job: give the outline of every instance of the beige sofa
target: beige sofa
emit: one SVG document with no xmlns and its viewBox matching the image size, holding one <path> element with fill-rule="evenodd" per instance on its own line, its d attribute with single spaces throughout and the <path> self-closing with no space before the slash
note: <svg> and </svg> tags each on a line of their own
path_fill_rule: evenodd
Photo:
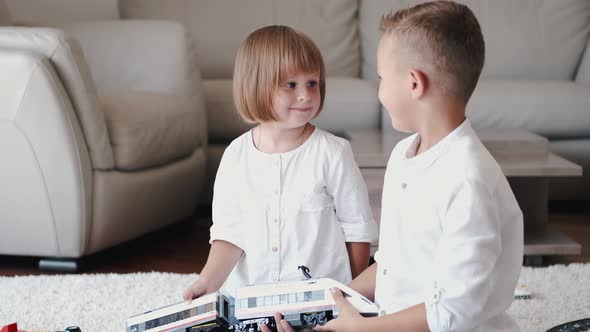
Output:
<svg viewBox="0 0 590 332">
<path fill-rule="evenodd" d="M 30 65 L 42 66 L 47 74 L 44 80 L 53 88 L 43 105 L 66 100 L 71 102 L 36 110 L 45 112 L 25 117 L 32 140 L 22 139 L 17 143 L 7 130 L 0 130 L 0 152 L 4 157 L 0 174 L 0 234 L 6 234 L 0 244 L 0 254 L 19 254 L 66 257 L 75 257 L 97 251 L 160 226 L 189 213 L 202 185 L 203 150 L 207 151 L 207 171 L 204 200 L 208 201 L 219 158 L 228 143 L 248 128 L 234 112 L 231 90 L 231 77 L 234 56 L 240 42 L 254 29 L 269 24 L 287 24 L 305 32 L 317 42 L 325 55 L 328 74 L 325 110 L 316 121 L 320 127 L 337 132 L 362 128 L 389 129 L 389 122 L 377 99 L 375 52 L 378 40 L 377 24 L 381 13 L 417 2 L 397 0 L 247 0 L 8 0 L 12 18 L 0 7 L 0 24 L 22 23 L 64 29 L 68 35 L 52 30 L 43 30 L 42 35 L 75 48 L 78 42 L 84 53 L 71 68 L 87 69 L 90 73 L 82 80 L 96 87 L 97 96 L 133 95 L 146 92 L 180 97 L 190 94 L 198 106 L 201 95 L 205 98 L 209 146 L 205 148 L 203 113 L 194 121 L 199 140 L 192 155 L 179 155 L 171 159 L 165 153 L 177 151 L 174 142 L 164 148 L 153 146 L 154 154 L 165 157 L 167 166 L 151 167 L 131 172 L 117 166 L 126 152 L 112 142 L 116 130 L 108 130 L 109 144 L 98 145 L 111 152 L 103 153 L 93 145 L 90 127 L 105 126 L 101 119 L 87 119 L 81 114 L 70 89 L 58 62 L 46 52 L 30 59 Z M 590 3 L 586 0 L 551 1 L 513 0 L 471 0 L 466 2 L 479 17 L 487 44 L 487 58 L 481 81 L 468 107 L 472 123 L 479 128 L 523 128 L 548 136 L 553 150 L 583 165 L 586 174 L 590 168 Z M 561 180 L 551 184 L 552 199 L 590 199 L 590 178 L 587 174 L 583 179 Z M 148 98 L 97 98 L 104 105 L 91 104 L 117 123 L 118 109 L 130 109 L 129 104 L 139 103 L 148 109 L 162 107 Z M 53 160 L 64 155 L 63 162 L 46 170 L 54 172 L 42 186 L 39 181 L 46 174 L 13 156 Z M 37 136 L 53 126 L 48 110 L 59 113 L 70 120 L 51 131 L 62 141 L 49 141 L 50 135 Z M 10 101 L 4 88 L 18 89 L 20 82 L 0 74 L 0 103 Z M 49 154 L 23 154 L 34 143 L 51 145 Z M 187 46 L 179 25 L 142 19 L 178 21 L 185 27 L 194 48 Z M 11 126 L 6 120 L 14 109 L 2 106 L 0 128 Z M 191 61 L 194 56 L 198 60 L 203 80 L 201 86 Z M 19 68 L 11 64 L 1 69 L 25 72 L 32 67 Z M 151 183 L 152 173 L 158 173 L 162 182 Z M 2 44 L 0 58 L 7 64 L 3 56 L 10 48 Z M 46 198 L 56 193 L 60 200 L 50 201 Z M 177 132 L 173 130 L 162 130 L 163 135 Z M 16 222 L 5 217 L 19 216 Z M 186 77 L 194 78 L 190 84 L 185 81 Z"/>
<path fill-rule="evenodd" d="M 398 0 L 303 0 L 299 1 L 277 0 L 254 0 L 244 1 L 222 0 L 120 0 L 120 10 L 123 18 L 151 18 L 174 20 L 182 23 L 187 28 L 195 45 L 202 73 L 207 107 L 209 136 L 207 189 L 209 193 L 219 159 L 226 145 L 248 128 L 235 114 L 231 91 L 231 78 L 235 51 L 248 33 L 261 26 L 272 24 L 290 25 L 310 35 L 318 44 L 326 59 L 328 76 L 325 110 L 315 122 L 324 129 L 341 132 L 347 129 L 382 128 L 388 130 L 390 122 L 378 103 L 375 58 L 378 35 L 377 28 L 380 15 L 392 9 L 397 9 L 419 2 Z M 479 18 L 486 41 L 487 55 L 481 81 L 468 107 L 469 117 L 476 128 L 524 128 L 548 137 L 554 151 L 582 165 L 586 174 L 590 173 L 590 2 L 583 0 L 556 1 L 514 0 L 465 0 Z M 590 175 L 583 178 L 561 179 L 551 184 L 551 199 L 590 199 Z"/>
<path fill-rule="evenodd" d="M 207 133 L 204 105 L 200 92 L 198 71 L 193 67 L 184 28 L 176 22 L 119 20 L 117 3 L 112 1 L 62 0 L 58 1 L 18 0 L 0 1 L 0 32 L 0 192 L 0 254 L 48 257 L 40 262 L 41 267 L 68 269 L 77 269 L 76 258 L 99 251 L 192 215 L 202 189 L 205 174 Z"/>
</svg>

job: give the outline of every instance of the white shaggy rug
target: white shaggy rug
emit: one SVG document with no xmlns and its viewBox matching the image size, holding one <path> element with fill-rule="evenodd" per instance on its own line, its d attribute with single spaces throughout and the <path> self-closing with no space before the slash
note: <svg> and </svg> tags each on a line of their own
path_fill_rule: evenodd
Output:
<svg viewBox="0 0 590 332">
<path fill-rule="evenodd" d="M 173 303 L 181 301 L 182 291 L 196 278 L 197 274 L 155 273 L 41 276 L 0 277 L 0 326 L 17 321 L 19 329 L 53 331 L 62 329 L 72 325 L 77 325 L 85 332 L 124 331 L 126 318 L 132 315 Z M 545 331 L 549 328 L 564 322 L 590 317 L 590 264 L 572 264 L 568 266 L 558 265 L 545 268 L 523 268 L 521 275 L 521 282 L 526 283 L 532 293 L 532 299 L 515 301 L 509 311 L 521 327 L 522 331 L 531 332 Z"/>
</svg>

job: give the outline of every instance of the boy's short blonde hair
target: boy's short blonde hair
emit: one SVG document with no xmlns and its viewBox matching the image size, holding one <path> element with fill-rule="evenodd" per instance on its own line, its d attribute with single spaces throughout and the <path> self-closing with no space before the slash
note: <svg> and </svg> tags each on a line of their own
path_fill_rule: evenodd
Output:
<svg viewBox="0 0 590 332">
<path fill-rule="evenodd" d="M 383 37 L 390 37 L 392 42 L 396 42 L 406 51 L 405 56 L 410 58 L 405 60 L 422 67 L 435 82 L 445 95 L 457 98 L 467 103 L 476 86 L 484 64 L 485 54 L 485 45 L 480 26 L 477 19 L 473 13 L 467 6 L 450 1 L 436 1 L 420 4 L 397 12 L 384 15 L 381 19 L 379 28 Z"/>
<path fill-rule="evenodd" d="M 318 73 L 321 98 L 320 106 L 316 116 L 320 113 L 323 107 L 325 92 L 325 65 L 319 49 L 309 37 L 289 27 L 274 25 L 261 28 L 251 33 L 241 45 L 237 53 L 233 81 L 233 88 L 234 102 L 238 112 L 247 122 L 254 123 L 278 120 L 273 110 L 273 94 L 281 83 L 290 75 L 301 72 L 306 73 Z"/>
</svg>

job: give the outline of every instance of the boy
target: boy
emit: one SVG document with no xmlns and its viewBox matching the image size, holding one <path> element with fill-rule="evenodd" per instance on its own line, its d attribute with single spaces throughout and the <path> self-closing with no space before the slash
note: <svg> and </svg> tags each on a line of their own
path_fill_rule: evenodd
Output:
<svg viewBox="0 0 590 332">
<path fill-rule="evenodd" d="M 321 331 L 518 331 L 518 326 L 507 314 L 520 271 L 523 254 L 523 221 L 522 214 L 507 181 L 498 165 L 479 140 L 465 117 L 466 105 L 475 87 L 484 63 L 485 46 L 479 24 L 473 13 L 465 6 L 445 0 L 423 4 L 382 17 L 380 25 L 381 37 L 378 49 L 379 99 L 390 114 L 393 127 L 401 131 L 417 133 L 398 143 L 392 152 L 387 168 L 384 185 L 379 249 L 375 256 L 376 262 L 355 279 L 350 286 L 376 302 L 384 314 L 374 318 L 362 318 L 337 290 L 332 294 L 341 312 L 340 317 L 314 329 Z"/>
</svg>

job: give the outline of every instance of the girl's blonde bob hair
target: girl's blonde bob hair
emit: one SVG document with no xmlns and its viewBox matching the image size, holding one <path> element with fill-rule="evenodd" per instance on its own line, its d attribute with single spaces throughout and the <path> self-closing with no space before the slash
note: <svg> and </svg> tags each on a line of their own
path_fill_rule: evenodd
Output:
<svg viewBox="0 0 590 332">
<path fill-rule="evenodd" d="M 277 120 L 273 108 L 273 94 L 278 87 L 289 75 L 297 73 L 319 73 L 320 79 L 318 83 L 321 95 L 321 101 L 316 117 L 322 111 L 325 95 L 325 66 L 319 49 L 309 37 L 289 27 L 274 25 L 261 28 L 251 33 L 241 45 L 237 53 L 233 81 L 233 89 L 234 101 L 237 111 L 247 122 L 254 123 L 273 121 Z"/>
</svg>

